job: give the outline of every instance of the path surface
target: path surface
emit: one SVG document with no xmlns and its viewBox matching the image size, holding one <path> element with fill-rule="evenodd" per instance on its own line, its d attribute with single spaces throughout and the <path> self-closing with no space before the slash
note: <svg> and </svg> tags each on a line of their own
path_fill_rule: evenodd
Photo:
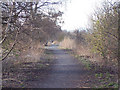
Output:
<svg viewBox="0 0 120 90">
<path fill-rule="evenodd" d="M 79 64 L 77 60 L 73 59 L 75 58 L 71 56 L 63 50 L 58 49 L 57 46 L 52 46 L 47 49 L 52 50 L 53 50 L 53 52 L 56 58 L 55 62 L 52 66 L 48 71 L 42 72 L 42 73 L 38 79 L 37 80 L 29 81 L 27 82 L 29 86 L 27 87 L 32 88 L 73 88 L 82 87 L 86 87 L 87 84 L 84 84 L 88 82 L 84 80 L 88 78 L 87 77 L 88 72 L 83 66 Z"/>
</svg>

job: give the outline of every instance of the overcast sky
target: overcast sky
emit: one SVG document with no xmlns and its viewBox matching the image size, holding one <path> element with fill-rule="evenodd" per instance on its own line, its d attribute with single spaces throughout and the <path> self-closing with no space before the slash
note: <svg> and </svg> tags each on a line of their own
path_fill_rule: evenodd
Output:
<svg viewBox="0 0 120 90">
<path fill-rule="evenodd" d="M 84 28 L 88 26 L 89 22 L 89 18 L 92 13 L 97 5 L 98 6 L 99 6 L 101 1 L 104 1 L 102 0 L 71 0 L 71 2 L 69 3 L 67 3 L 66 8 L 62 17 L 64 21 L 64 24 L 62 26 L 62 30 L 66 30 L 70 31 L 74 30 L 78 28 Z"/>
</svg>

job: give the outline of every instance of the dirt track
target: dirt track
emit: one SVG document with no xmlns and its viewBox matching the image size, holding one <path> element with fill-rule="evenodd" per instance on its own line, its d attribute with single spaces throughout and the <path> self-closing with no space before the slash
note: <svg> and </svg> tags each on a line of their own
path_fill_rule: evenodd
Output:
<svg viewBox="0 0 120 90">
<path fill-rule="evenodd" d="M 48 50 L 52 50 L 54 55 L 55 55 L 56 59 L 54 60 L 54 64 L 49 68 L 48 69 L 48 70 L 43 71 L 38 78 L 34 80 L 34 79 L 31 80 L 27 82 L 27 86 L 25 87 L 34 88 L 68 88 L 87 87 L 89 86 L 88 81 L 89 83 L 89 77 L 87 77 L 89 73 L 85 68 L 84 70 L 84 67 L 78 63 L 78 61 L 74 59 L 75 58 L 71 56 L 63 50 L 58 49 L 56 46 L 52 46 L 48 48 Z M 38 72 L 39 74 L 39 70 L 35 70 L 37 74 Z M 33 78 L 32 76 L 31 78 Z"/>
<path fill-rule="evenodd" d="M 105 87 L 117 87 L 117 75 L 112 74 L 108 73 L 103 70 L 105 72 L 99 72 L 102 70 L 95 71 L 94 68 L 89 69 L 80 61 L 81 59 L 80 57 L 78 60 L 72 55 L 69 54 L 72 53 L 71 50 L 65 50 L 57 48 L 57 46 L 52 46 L 50 47 L 46 47 L 45 50 L 45 55 L 44 55 L 36 62 L 24 62 L 20 64 L 13 66 L 7 70 L 5 69 L 3 73 L 3 79 L 2 84 L 3 82 L 3 87 L 8 88 L 85 88 Z M 101 74 L 103 76 L 97 76 Z M 111 82 L 113 83 L 114 81 L 114 84 L 111 84 Z M 4 66 L 7 64 L 3 64 Z"/>
</svg>

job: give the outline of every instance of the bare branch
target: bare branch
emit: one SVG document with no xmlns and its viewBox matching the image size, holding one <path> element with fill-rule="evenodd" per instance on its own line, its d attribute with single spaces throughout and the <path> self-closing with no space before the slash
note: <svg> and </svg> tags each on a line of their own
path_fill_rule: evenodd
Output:
<svg viewBox="0 0 120 90">
<path fill-rule="evenodd" d="M 11 52 L 13 49 L 17 41 L 17 37 L 18 37 L 19 32 L 18 30 L 15 38 L 15 39 L 11 48 L 9 51 L 1 60 L 5 60 Z"/>
<path fill-rule="evenodd" d="M 6 34 L 4 37 L 0 42 L 1 45 L 5 40 L 6 40 L 7 36 Z"/>
</svg>

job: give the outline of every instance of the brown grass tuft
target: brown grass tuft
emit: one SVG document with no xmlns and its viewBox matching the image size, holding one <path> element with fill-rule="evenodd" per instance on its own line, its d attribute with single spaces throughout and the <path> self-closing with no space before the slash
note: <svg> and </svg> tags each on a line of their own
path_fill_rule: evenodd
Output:
<svg viewBox="0 0 120 90">
<path fill-rule="evenodd" d="M 67 49 L 75 49 L 76 48 L 76 44 L 74 39 L 71 39 L 67 37 L 66 36 L 62 42 L 60 42 L 60 47 Z"/>
</svg>

